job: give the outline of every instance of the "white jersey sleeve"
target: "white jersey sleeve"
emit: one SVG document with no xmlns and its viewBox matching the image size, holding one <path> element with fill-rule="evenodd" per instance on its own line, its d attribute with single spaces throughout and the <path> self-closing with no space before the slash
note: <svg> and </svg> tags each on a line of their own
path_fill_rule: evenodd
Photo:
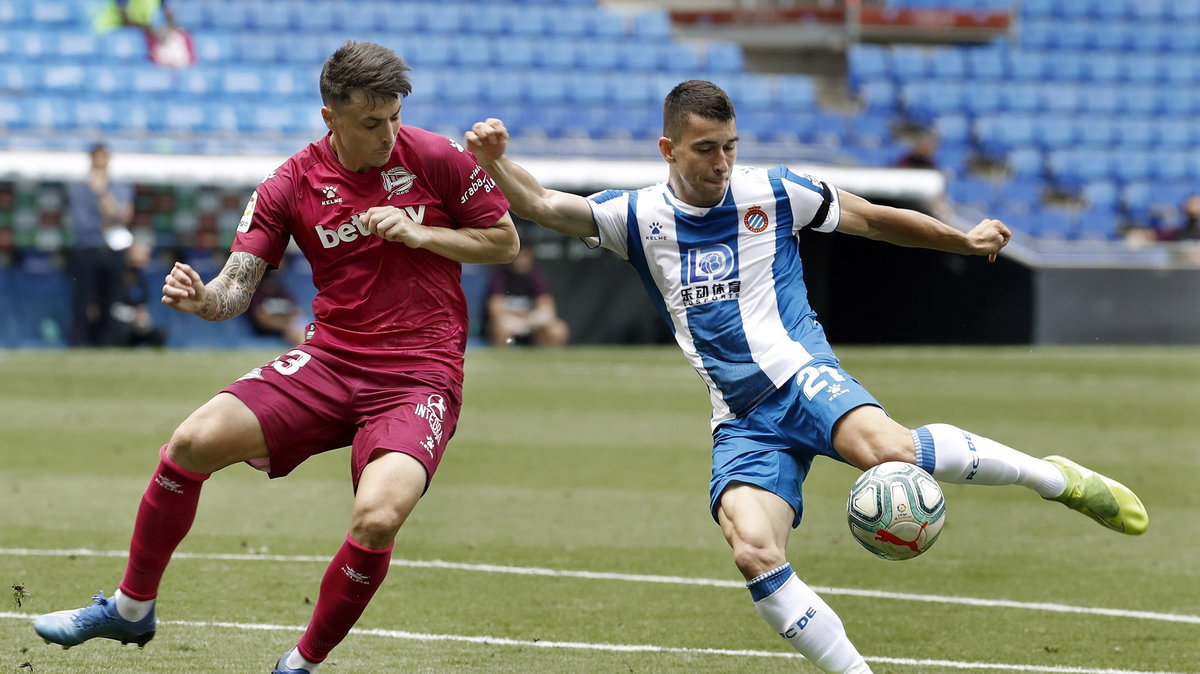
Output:
<svg viewBox="0 0 1200 674">
<path fill-rule="evenodd" d="M 780 181 L 788 195 L 793 213 L 794 232 L 807 227 L 822 233 L 835 231 L 840 223 L 840 202 L 837 189 L 807 173 L 796 173 L 785 167 L 779 167 L 776 171 L 782 171 Z"/>
<path fill-rule="evenodd" d="M 593 248 L 598 245 L 613 251 L 624 259 L 628 259 L 628 222 L 630 203 L 629 192 L 620 190 L 608 190 L 591 195 L 588 199 L 599 234 L 598 237 L 588 237 L 583 240 Z"/>
</svg>

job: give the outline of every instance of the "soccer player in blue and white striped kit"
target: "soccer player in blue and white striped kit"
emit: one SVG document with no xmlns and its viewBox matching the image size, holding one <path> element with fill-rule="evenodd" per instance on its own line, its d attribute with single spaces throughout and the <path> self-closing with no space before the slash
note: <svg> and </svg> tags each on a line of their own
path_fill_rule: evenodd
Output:
<svg viewBox="0 0 1200 674">
<path fill-rule="evenodd" d="M 797 650 L 824 671 L 857 674 L 871 671 L 832 609 L 793 572 L 784 555 L 789 534 L 800 522 L 803 504 L 801 487 L 815 455 L 824 455 L 865 470 L 887 460 L 914 463 L 943 482 L 991 485 L 1019 484 L 1081 512 L 1113 530 L 1135 535 L 1147 529 L 1148 514 L 1137 496 L 1125 486 L 1061 457 L 1035 458 L 994 441 L 942 423 L 908 429 L 887 416 L 878 402 L 841 368 L 807 299 L 796 235 L 802 228 L 864 236 L 900 245 L 994 258 L 1012 236 L 1005 224 L 987 218 L 966 233 L 916 211 L 880 206 L 782 165 L 768 170 L 736 166 L 737 133 L 733 105 L 724 91 L 710 82 L 691 80 L 675 87 L 664 100 L 664 132 L 657 145 L 669 168 L 668 181 L 639 190 L 608 190 L 587 198 L 544 188 L 533 176 L 504 156 L 509 137 L 500 119 L 477 123 L 465 136 L 469 148 L 507 196 L 514 212 L 543 226 L 615 251 L 637 270 L 654 305 L 671 326 L 677 343 L 711 392 L 713 439 L 710 507 L 730 546 L 760 615 Z"/>
</svg>

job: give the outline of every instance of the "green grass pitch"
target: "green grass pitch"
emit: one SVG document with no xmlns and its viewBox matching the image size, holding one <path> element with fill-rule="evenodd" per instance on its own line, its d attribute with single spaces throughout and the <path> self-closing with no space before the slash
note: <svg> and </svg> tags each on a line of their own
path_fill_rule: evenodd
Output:
<svg viewBox="0 0 1200 674">
<path fill-rule="evenodd" d="M 465 413 L 434 484 L 399 536 L 389 577 L 351 636 L 333 653 L 321 672 L 815 672 L 757 617 L 706 505 L 709 462 L 708 401 L 703 385 L 675 350 L 663 347 L 469 352 Z M 819 458 L 805 486 L 806 516 L 791 540 L 790 558 L 801 577 L 824 593 L 877 673 L 978 671 L 1113 672 L 1200 672 L 1200 350 L 1180 348 L 844 348 L 842 362 L 904 425 L 949 422 L 1038 455 L 1062 453 L 1126 483 L 1140 493 L 1151 514 L 1151 529 L 1141 538 L 1119 536 L 1024 489 L 947 486 L 948 522 L 936 547 L 916 560 L 884 563 L 859 548 L 846 530 L 843 501 L 857 471 Z M 0 672 L 267 672 L 307 622 L 324 565 L 343 539 L 351 500 L 346 452 L 330 452 L 306 463 L 287 479 L 271 481 L 246 466 L 233 466 L 207 482 L 196 524 L 163 581 L 158 636 L 142 651 L 101 640 L 66 651 L 37 639 L 28 620 L 37 613 L 80 606 L 99 588 L 110 594 L 120 576 L 134 512 L 160 447 L 178 422 L 222 386 L 273 356 L 262 352 L 0 352 Z"/>
</svg>

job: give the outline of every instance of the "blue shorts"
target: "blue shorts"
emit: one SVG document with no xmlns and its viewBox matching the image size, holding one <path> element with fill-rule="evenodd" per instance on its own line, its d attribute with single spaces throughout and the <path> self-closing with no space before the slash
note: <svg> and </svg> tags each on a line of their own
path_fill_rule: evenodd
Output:
<svg viewBox="0 0 1200 674">
<path fill-rule="evenodd" d="M 730 484 L 741 483 L 755 485 L 778 495 L 791 505 L 795 513 L 792 526 L 799 526 L 803 512 L 802 485 L 815 455 L 822 455 L 846 462 L 832 447 L 832 435 L 835 423 L 852 409 L 865 405 L 881 406 L 865 388 L 833 362 L 814 361 L 805 366 L 787 384 L 764 398 L 744 416 L 722 423 L 714 432 L 712 476 L 710 484 L 710 511 L 716 520 L 720 496 Z"/>
</svg>

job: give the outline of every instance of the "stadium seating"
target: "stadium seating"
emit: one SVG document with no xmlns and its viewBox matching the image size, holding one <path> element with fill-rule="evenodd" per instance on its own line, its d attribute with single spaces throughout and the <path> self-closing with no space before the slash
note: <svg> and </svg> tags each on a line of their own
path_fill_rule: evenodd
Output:
<svg viewBox="0 0 1200 674">
<path fill-rule="evenodd" d="M 949 158 L 977 156 L 1008 164 L 1011 181 L 1041 181 L 1047 193 L 1078 198 L 1078 209 L 1067 216 L 1032 211 L 1032 218 L 1011 224 L 1046 237 L 1118 238 L 1121 221 L 1143 222 L 1150 204 L 1175 206 L 1200 183 L 1200 165 L 1192 159 L 1200 148 L 1196 86 L 1200 84 L 1200 0 L 1031 0 L 1019 3 L 1012 37 L 983 45 L 909 46 L 854 45 L 848 53 L 848 82 L 872 110 L 894 109 L 897 119 L 937 129 L 944 144 L 970 151 Z M 891 0 L 888 7 L 1010 11 L 1010 2 L 985 0 Z M 951 180 L 950 197 L 976 206 L 983 188 L 964 176 L 968 166 L 958 163 L 944 167 Z M 990 204 L 1002 213 L 1018 204 L 1001 201 Z"/>
</svg>

